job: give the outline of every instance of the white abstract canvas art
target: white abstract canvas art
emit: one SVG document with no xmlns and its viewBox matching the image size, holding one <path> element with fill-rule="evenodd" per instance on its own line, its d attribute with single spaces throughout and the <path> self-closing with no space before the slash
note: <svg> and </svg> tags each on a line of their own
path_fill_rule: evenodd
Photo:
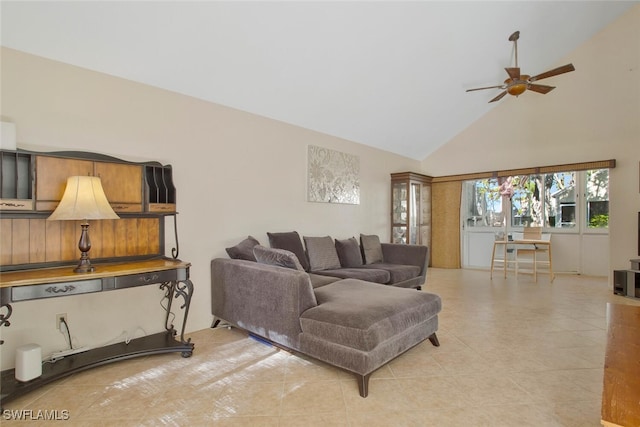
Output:
<svg viewBox="0 0 640 427">
<path fill-rule="evenodd" d="M 360 204 L 359 173 L 360 168 L 358 156 L 352 155 L 321 147 L 309 145 L 308 150 L 308 201 L 315 202 L 354 204 Z"/>
</svg>

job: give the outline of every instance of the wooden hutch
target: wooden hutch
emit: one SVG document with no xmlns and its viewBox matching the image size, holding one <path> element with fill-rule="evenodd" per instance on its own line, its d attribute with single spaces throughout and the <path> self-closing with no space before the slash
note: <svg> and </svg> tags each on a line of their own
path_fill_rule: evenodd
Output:
<svg viewBox="0 0 640 427">
<path fill-rule="evenodd" d="M 26 382 L 16 381 L 14 369 L 2 371 L 0 403 L 5 403 L 47 383 L 94 366 L 143 355 L 180 351 L 183 357 L 190 357 L 195 345 L 183 337 L 194 286 L 189 279 L 190 264 L 178 259 L 178 240 L 176 222 L 176 191 L 173 183 L 171 166 L 153 162 L 134 163 L 95 153 L 75 152 L 40 153 L 21 150 L 13 151 L 0 150 L 0 327 L 9 327 L 12 310 L 20 310 L 18 302 L 39 299 L 57 298 L 92 292 L 104 292 L 140 286 L 157 285 L 166 300 L 165 332 L 62 357 L 53 363 L 44 363 L 42 376 Z M 100 176 L 106 196 L 119 219 L 89 221 L 92 246 L 90 253 L 95 271 L 81 274 L 72 272 L 79 255 L 80 221 L 46 221 L 63 196 L 68 176 Z M 165 216 L 173 216 L 176 247 L 172 249 L 172 257 L 165 257 Z M 180 306 L 184 314 L 180 336 L 172 325 L 171 301 L 179 297 L 184 301 Z"/>
</svg>

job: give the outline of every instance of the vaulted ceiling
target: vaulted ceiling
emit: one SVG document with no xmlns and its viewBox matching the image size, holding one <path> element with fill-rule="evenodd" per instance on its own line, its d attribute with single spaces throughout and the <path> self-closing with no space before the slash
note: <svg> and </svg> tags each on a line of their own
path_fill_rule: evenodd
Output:
<svg viewBox="0 0 640 427">
<path fill-rule="evenodd" d="M 638 2 L 604 1 L 375 1 L 371 2 L 307 1 L 89 1 L 1 1 L 1 44 L 10 48 L 162 88 L 421 160 L 497 105 L 487 103 L 501 91 L 497 89 L 465 93 L 468 88 L 500 84 L 508 77 L 503 68 L 514 66 L 514 48 L 508 37 L 518 29 L 518 62 L 524 73 L 537 74 L 571 61 L 570 53 Z M 553 91 L 546 95 L 527 92 L 517 99 L 507 96 L 498 102 L 526 102 L 526 97 L 553 96 Z M 543 81 L 562 90 L 562 79 L 570 79 L 572 74 L 564 74 Z"/>
</svg>

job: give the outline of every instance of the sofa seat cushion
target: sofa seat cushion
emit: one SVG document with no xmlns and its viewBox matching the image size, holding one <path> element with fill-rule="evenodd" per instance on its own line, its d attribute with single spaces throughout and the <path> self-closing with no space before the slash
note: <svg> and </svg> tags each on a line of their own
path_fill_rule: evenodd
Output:
<svg viewBox="0 0 640 427">
<path fill-rule="evenodd" d="M 324 275 L 316 274 L 312 273 L 308 273 L 313 289 L 335 282 L 339 280 L 341 280 L 341 278 Z"/>
<path fill-rule="evenodd" d="M 412 327 L 420 324 L 437 315 L 441 309 L 441 299 L 437 295 L 414 290 L 369 283 L 354 279 L 346 279 L 323 286 L 314 290 L 318 304 L 302 313 L 300 320 L 303 334 L 309 334 L 330 342 L 363 351 L 370 351 L 382 343 Z"/>
<path fill-rule="evenodd" d="M 383 269 L 365 268 L 340 268 L 338 269 L 324 270 L 313 272 L 317 274 L 335 277 L 344 279 L 349 278 L 362 280 L 381 284 L 385 284 L 389 283 L 391 276 L 389 272 Z"/>
<path fill-rule="evenodd" d="M 369 264 L 361 266 L 364 269 L 373 269 L 377 270 L 381 269 L 387 271 L 390 276 L 389 282 L 384 283 L 390 283 L 392 284 L 401 282 L 418 277 L 420 274 L 420 267 L 412 265 L 405 265 L 386 263 L 376 263 L 374 264 Z"/>
</svg>

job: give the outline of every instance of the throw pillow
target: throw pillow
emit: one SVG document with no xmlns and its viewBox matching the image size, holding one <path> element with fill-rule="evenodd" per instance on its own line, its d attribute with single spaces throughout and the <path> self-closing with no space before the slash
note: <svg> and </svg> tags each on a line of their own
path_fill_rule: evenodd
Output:
<svg viewBox="0 0 640 427">
<path fill-rule="evenodd" d="M 362 256 L 358 242 L 354 237 L 344 240 L 335 239 L 335 247 L 342 267 L 348 268 L 359 267 L 363 265 Z"/>
<path fill-rule="evenodd" d="M 225 249 L 230 258 L 235 259 L 240 259 L 252 261 L 257 261 L 253 253 L 253 248 L 257 245 L 259 245 L 259 241 L 252 236 L 248 236 L 248 237 L 236 245 Z"/>
<path fill-rule="evenodd" d="M 309 260 L 310 266 L 310 271 L 316 271 L 341 268 L 340 261 L 333 240 L 330 236 L 320 237 L 311 237 L 303 236 Z"/>
<path fill-rule="evenodd" d="M 369 264 L 378 263 L 383 261 L 383 257 L 381 244 L 378 235 L 366 235 L 360 234 L 360 239 L 363 253 L 364 257 L 364 263 Z"/>
<path fill-rule="evenodd" d="M 304 270 L 295 254 L 289 251 L 281 249 L 269 248 L 259 245 L 258 245 L 253 248 L 253 252 L 258 263 L 278 266 L 303 271 Z"/>
<path fill-rule="evenodd" d="M 271 248 L 282 249 L 292 252 L 297 256 L 300 263 L 305 271 L 309 271 L 309 264 L 299 234 L 295 231 L 291 232 L 273 233 L 267 232 Z"/>
</svg>

